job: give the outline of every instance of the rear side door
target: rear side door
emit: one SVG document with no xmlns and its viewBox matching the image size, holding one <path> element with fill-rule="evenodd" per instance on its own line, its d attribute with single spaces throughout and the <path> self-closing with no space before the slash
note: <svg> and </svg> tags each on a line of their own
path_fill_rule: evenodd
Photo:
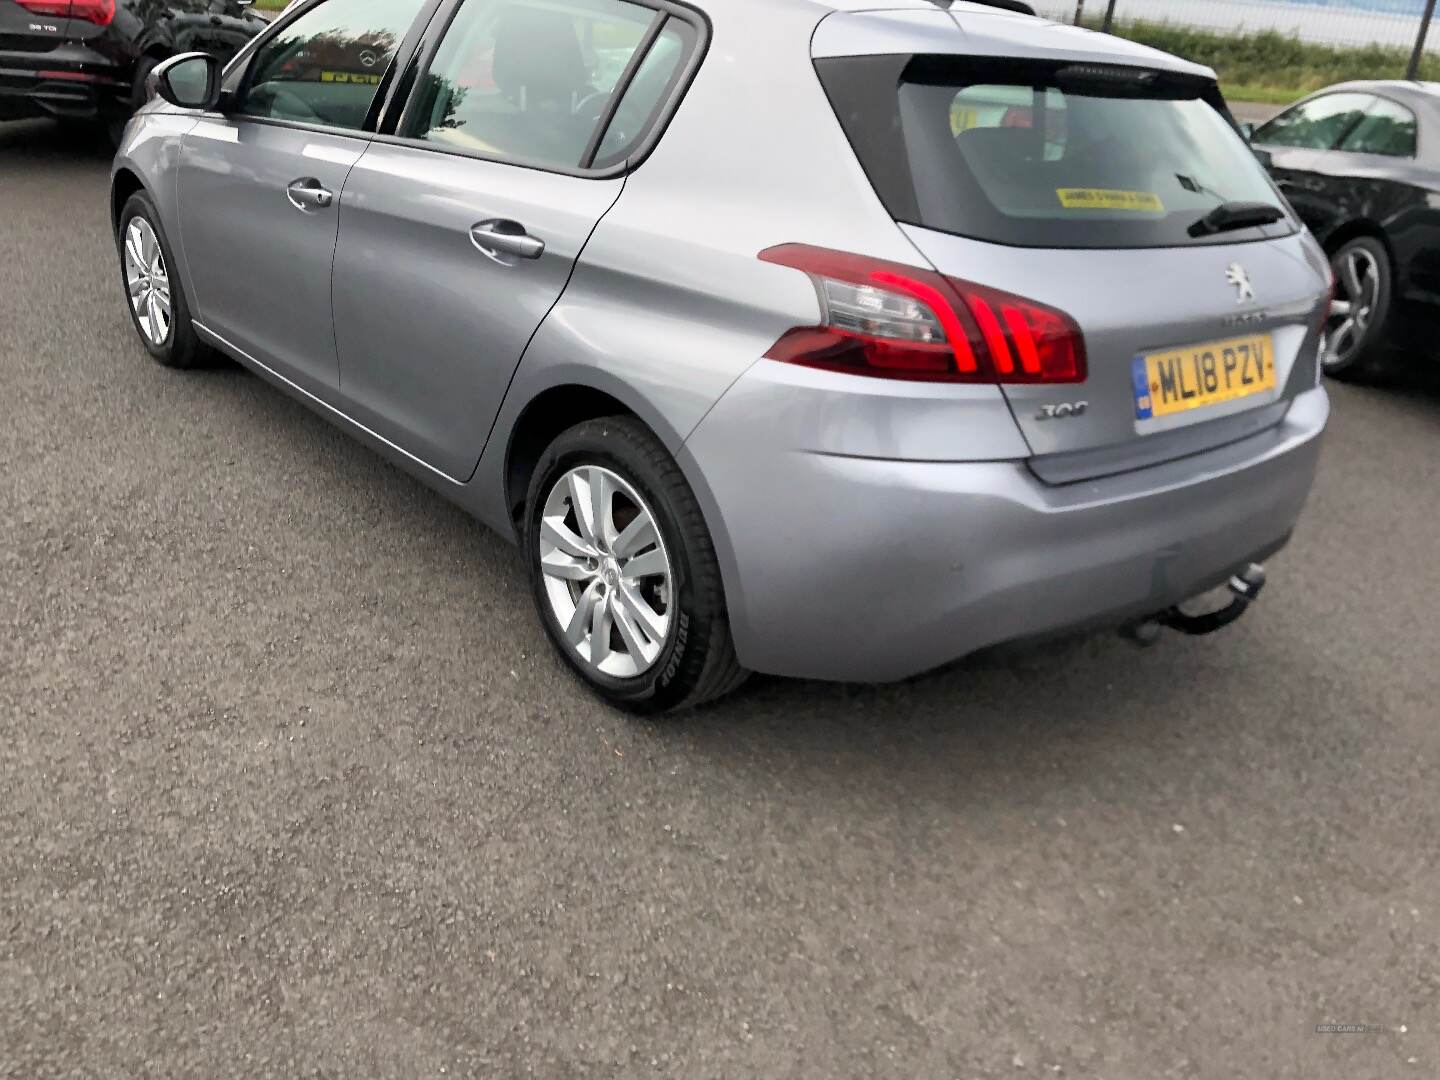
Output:
<svg viewBox="0 0 1440 1080">
<path fill-rule="evenodd" d="M 339 198 L 349 172 L 366 148 L 389 68 L 423 0 L 321 0 L 296 9 L 255 49 L 239 73 L 227 112 L 207 114 L 183 140 L 177 179 L 181 238 L 187 257 L 197 321 L 214 334 L 303 389 L 326 400 L 333 399 L 338 369 L 332 322 L 330 278 L 336 239 Z"/>
<path fill-rule="evenodd" d="M 340 203 L 340 232 L 334 267 L 334 304 L 342 406 L 347 413 L 434 469 L 457 481 L 472 475 L 510 380 L 531 337 L 559 297 L 593 228 L 620 195 L 627 158 L 651 126 L 696 37 L 690 22 L 656 6 L 624 0 L 465 0 L 434 20 L 445 29 L 418 61 L 413 90 L 390 131 L 379 135 L 352 170 Z"/>
</svg>

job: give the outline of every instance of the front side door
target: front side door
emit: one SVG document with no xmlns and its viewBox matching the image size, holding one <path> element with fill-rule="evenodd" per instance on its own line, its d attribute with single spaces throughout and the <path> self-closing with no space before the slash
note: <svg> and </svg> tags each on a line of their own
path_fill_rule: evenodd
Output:
<svg viewBox="0 0 1440 1080">
<path fill-rule="evenodd" d="M 606 145 L 631 136 L 628 115 L 650 115 L 684 54 L 684 35 L 662 12 L 624 0 L 580 0 L 562 6 L 542 0 L 465 0 L 427 59 L 393 137 L 378 137 L 352 170 L 340 204 L 341 225 L 334 270 L 335 325 L 340 359 L 341 408 L 374 431 L 453 480 L 471 476 L 512 376 L 530 338 L 558 299 L 593 228 L 620 194 L 624 147 Z"/>
<path fill-rule="evenodd" d="M 328 400 L 333 398 L 338 369 L 333 330 L 330 291 L 339 199 L 349 171 L 367 147 L 366 123 L 384 76 L 422 0 L 323 0 L 290 19 L 254 51 L 230 112 L 207 114 L 183 140 L 177 183 L 182 242 L 187 256 L 196 318 L 205 328 L 309 392 Z"/>
</svg>

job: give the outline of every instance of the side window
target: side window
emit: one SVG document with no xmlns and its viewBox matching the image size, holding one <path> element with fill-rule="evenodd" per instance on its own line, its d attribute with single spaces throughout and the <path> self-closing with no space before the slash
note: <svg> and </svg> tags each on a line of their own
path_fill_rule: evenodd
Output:
<svg viewBox="0 0 1440 1080">
<path fill-rule="evenodd" d="M 249 86 L 239 111 L 244 115 L 288 120 L 357 130 L 362 127 L 374 97 L 408 28 L 420 9 L 422 0 L 327 0 L 295 20 L 257 50 L 249 70 Z"/>
<path fill-rule="evenodd" d="M 1258 129 L 1252 139 L 1256 144 L 1319 150 L 1331 150 L 1359 122 L 1377 99 L 1370 95 L 1341 93 L 1321 97 L 1287 110 Z"/>
<path fill-rule="evenodd" d="M 1409 109 L 1388 100 L 1378 99 L 1375 105 L 1341 142 L 1339 149 L 1350 152 L 1399 157 L 1414 157 L 1416 152 L 1417 124 L 1416 117 Z"/>
<path fill-rule="evenodd" d="M 695 44 L 696 30 L 681 19 L 672 18 L 667 21 L 650 50 L 642 61 L 619 103 L 600 143 L 593 166 L 603 169 L 619 164 L 633 151 L 643 135 L 649 131 L 682 74 L 685 59 Z"/>
<path fill-rule="evenodd" d="M 402 135 L 537 166 L 580 167 L 601 120 L 607 115 L 614 90 L 659 15 L 654 9 L 621 0 L 466 0 L 450 25 L 416 91 Z"/>
</svg>

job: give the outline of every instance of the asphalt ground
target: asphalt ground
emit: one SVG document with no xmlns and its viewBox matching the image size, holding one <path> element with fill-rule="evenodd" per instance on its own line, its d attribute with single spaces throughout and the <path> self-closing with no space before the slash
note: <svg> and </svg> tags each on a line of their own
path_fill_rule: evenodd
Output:
<svg viewBox="0 0 1440 1080">
<path fill-rule="evenodd" d="M 106 213 L 107 158 L 42 123 L 0 127 L 0 1077 L 634 1077 L 1396 1078 L 1440 1076 L 1440 381 L 1433 365 L 1383 387 L 1334 386 L 1334 420 L 1313 502 L 1256 611 L 1222 636 L 1139 651 L 1110 635 L 983 655 L 912 683 L 876 688 L 764 680 L 677 725 L 637 721 L 596 704 L 554 659 L 536 621 L 513 549 L 292 401 L 236 367 L 174 374 L 149 361 L 127 320 Z M 1377 1025 L 1375 1032 L 1317 1032 L 1333 1023 Z"/>
</svg>

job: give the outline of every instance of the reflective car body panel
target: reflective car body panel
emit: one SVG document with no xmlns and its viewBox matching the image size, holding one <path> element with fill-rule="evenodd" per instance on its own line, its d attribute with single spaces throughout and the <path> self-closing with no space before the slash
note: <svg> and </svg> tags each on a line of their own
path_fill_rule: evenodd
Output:
<svg viewBox="0 0 1440 1080">
<path fill-rule="evenodd" d="M 841 56 L 897 48 L 961 55 L 967 47 L 1058 57 L 1163 65 L 1194 75 L 1194 66 L 1037 20 L 958 3 L 949 13 L 921 0 L 738 0 L 681 8 L 650 0 L 697 29 L 694 69 L 665 100 L 654 138 L 614 171 L 544 168 L 419 146 L 394 136 L 407 89 L 386 83 L 371 128 L 347 134 L 148 106 L 115 160 L 116 199 L 138 184 L 153 193 L 205 337 L 510 537 L 525 490 L 525 449 L 534 432 L 563 421 L 576 397 L 639 417 L 672 453 L 697 497 L 717 553 L 739 662 L 756 670 L 830 678 L 903 678 L 997 641 L 1154 613 L 1284 546 L 1308 493 L 1329 405 L 1316 383 L 1314 317 L 1329 285 L 1315 242 L 1298 232 L 1171 253 L 1122 250 L 1055 252 L 985 243 L 896 221 L 863 168 L 815 70 L 815 51 Z M 1068 308 L 1095 344 L 1095 380 L 1063 392 L 1094 397 L 1092 421 L 1052 435 L 1019 413 L 1058 399 L 985 382 L 898 381 L 787 364 L 765 357 L 788 330 L 815 326 L 826 314 L 808 275 L 757 256 L 787 243 L 991 282 Z M 1285 350 L 1278 390 L 1244 409 L 1221 408 L 1180 429 L 1135 430 L 1132 395 L 1115 374 L 1135 349 L 1221 335 L 1232 312 L 1263 323 Z M 498 265 L 472 242 L 470 226 L 485 219 L 509 219 L 545 243 L 545 255 Z M 286 184 L 305 175 L 334 185 L 334 214 L 302 211 L 286 202 Z M 1258 301 L 1241 309 L 1223 273 L 1237 257 L 1254 268 Z M 285 293 L 269 316 L 261 294 Z"/>
<path fill-rule="evenodd" d="M 332 208 L 300 209 L 286 196 L 289 185 L 309 178 L 336 197 L 369 142 L 351 135 L 256 123 L 221 117 L 205 117 L 185 136 L 176 178 L 181 242 L 186 250 L 195 316 L 209 330 L 318 396 L 332 398 L 339 370 L 331 312 L 331 271 L 338 233 L 338 217 Z"/>
</svg>

